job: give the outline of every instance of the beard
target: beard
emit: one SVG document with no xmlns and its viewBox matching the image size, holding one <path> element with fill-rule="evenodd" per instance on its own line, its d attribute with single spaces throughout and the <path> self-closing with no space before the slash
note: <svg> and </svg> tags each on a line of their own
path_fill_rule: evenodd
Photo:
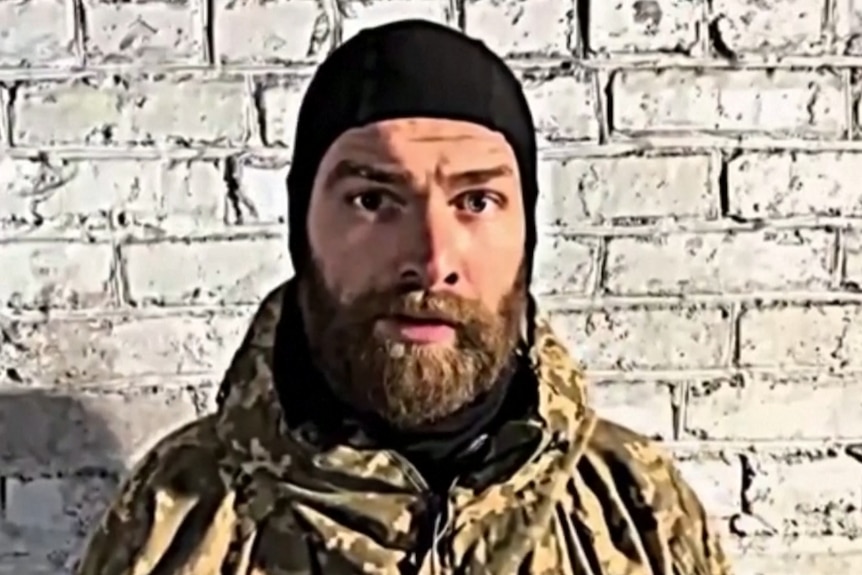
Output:
<svg viewBox="0 0 862 575">
<path fill-rule="evenodd" d="M 344 304 L 328 287 L 317 264 L 313 262 L 299 279 L 299 297 L 306 335 L 313 358 L 337 396 L 360 413 L 377 416 L 396 428 L 407 430 L 434 423 L 466 406 L 493 388 L 518 343 L 527 300 L 525 267 L 521 266 L 514 282 L 496 310 L 490 310 L 484 304 L 449 293 L 400 288 L 366 292 Z M 398 315 L 433 317 L 455 327 L 456 337 L 453 345 L 428 345 L 398 341 L 385 337 L 376 328 L 379 319 Z"/>
</svg>

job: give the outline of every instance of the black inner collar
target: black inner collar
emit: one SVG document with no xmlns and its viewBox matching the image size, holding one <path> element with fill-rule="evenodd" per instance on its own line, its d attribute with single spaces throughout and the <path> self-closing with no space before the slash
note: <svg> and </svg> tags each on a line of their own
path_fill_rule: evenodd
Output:
<svg viewBox="0 0 862 575">
<path fill-rule="evenodd" d="M 343 440 L 343 423 L 348 419 L 360 422 L 365 432 L 384 449 L 392 449 L 408 460 L 419 472 L 433 491 L 447 490 L 457 477 L 471 474 L 478 462 L 499 451 L 500 446 L 494 446 L 493 437 L 505 423 L 530 418 L 538 402 L 537 387 L 534 376 L 520 356 L 514 356 L 492 390 L 474 402 L 433 425 L 408 431 L 392 428 L 379 418 L 362 417 L 338 399 L 313 364 L 296 302 L 296 288 L 286 290 L 273 353 L 275 386 L 289 429 L 310 422 L 320 431 L 321 441 L 336 443 Z M 482 443 L 481 438 L 490 438 Z"/>
</svg>

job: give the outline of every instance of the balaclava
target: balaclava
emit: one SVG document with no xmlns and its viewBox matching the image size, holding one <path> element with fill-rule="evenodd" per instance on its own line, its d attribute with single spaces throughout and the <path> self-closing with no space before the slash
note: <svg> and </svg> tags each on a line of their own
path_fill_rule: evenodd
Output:
<svg viewBox="0 0 862 575">
<path fill-rule="evenodd" d="M 538 192 L 535 137 L 533 120 L 520 83 L 504 61 L 480 42 L 448 27 L 422 20 L 405 20 L 362 31 L 332 52 L 316 71 L 300 107 L 291 166 L 287 182 L 289 197 L 289 251 L 298 275 L 310 259 L 307 231 L 307 214 L 315 175 L 326 150 L 344 131 L 379 121 L 415 117 L 437 118 L 466 121 L 484 126 L 503 134 L 514 151 L 519 166 L 526 222 L 525 266 L 527 286 L 529 290 L 536 239 L 535 208 Z M 527 320 L 532 322 L 533 304 L 530 297 Z"/>
<path fill-rule="evenodd" d="M 288 178 L 289 208 L 289 250 L 298 276 L 311 261 L 307 232 L 307 216 L 313 184 L 320 162 L 331 144 L 345 131 L 379 121 L 419 117 L 469 121 L 503 134 L 513 149 L 520 169 L 526 223 L 525 262 L 526 283 L 529 291 L 536 238 L 535 209 L 538 189 L 536 171 L 537 154 L 532 116 L 518 80 L 503 61 L 481 43 L 447 27 L 425 21 L 409 20 L 364 30 L 335 50 L 320 66 L 312 80 L 300 108 L 292 162 Z M 487 396 L 428 428 L 408 432 L 388 430 L 386 425 L 366 424 L 366 428 L 384 445 L 397 450 L 418 468 L 428 483 L 439 488 L 449 483 L 474 457 L 477 437 L 487 435 L 494 426 L 510 417 L 517 417 L 534 402 L 535 386 L 512 385 L 523 378 L 501 375 L 501 381 Z M 288 421 L 312 417 L 319 428 L 328 419 L 336 428 L 344 417 L 338 403 L 329 402 L 324 387 L 312 394 L 293 393 L 289 384 L 294 378 L 286 378 L 276 387 Z M 535 306 L 527 293 L 525 346 L 531 346 Z M 278 353 L 276 360 L 277 368 L 288 361 Z"/>
</svg>

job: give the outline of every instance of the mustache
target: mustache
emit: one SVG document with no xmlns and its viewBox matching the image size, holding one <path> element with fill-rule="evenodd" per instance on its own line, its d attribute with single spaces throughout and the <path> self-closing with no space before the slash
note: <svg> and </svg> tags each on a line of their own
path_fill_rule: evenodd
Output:
<svg viewBox="0 0 862 575">
<path fill-rule="evenodd" d="M 420 291 L 406 292 L 395 290 L 367 294 L 350 306 L 368 320 L 373 321 L 389 317 L 401 317 L 417 320 L 437 321 L 459 327 L 487 320 L 481 312 L 481 308 L 478 303 L 452 293 Z"/>
</svg>

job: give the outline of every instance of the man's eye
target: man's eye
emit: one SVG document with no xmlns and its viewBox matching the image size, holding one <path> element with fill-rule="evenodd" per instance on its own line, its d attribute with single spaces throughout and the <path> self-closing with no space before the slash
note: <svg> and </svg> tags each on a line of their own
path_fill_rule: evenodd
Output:
<svg viewBox="0 0 862 575">
<path fill-rule="evenodd" d="M 383 205 L 386 200 L 383 193 L 379 191 L 366 191 L 354 195 L 350 198 L 350 202 L 356 207 L 365 211 L 374 212 L 378 211 Z"/>
<path fill-rule="evenodd" d="M 495 199 L 490 193 L 483 191 L 472 191 L 463 194 L 456 199 L 456 204 L 459 209 L 465 210 L 471 213 L 478 214 L 485 212 L 490 208 L 496 207 L 497 203 Z"/>
</svg>

